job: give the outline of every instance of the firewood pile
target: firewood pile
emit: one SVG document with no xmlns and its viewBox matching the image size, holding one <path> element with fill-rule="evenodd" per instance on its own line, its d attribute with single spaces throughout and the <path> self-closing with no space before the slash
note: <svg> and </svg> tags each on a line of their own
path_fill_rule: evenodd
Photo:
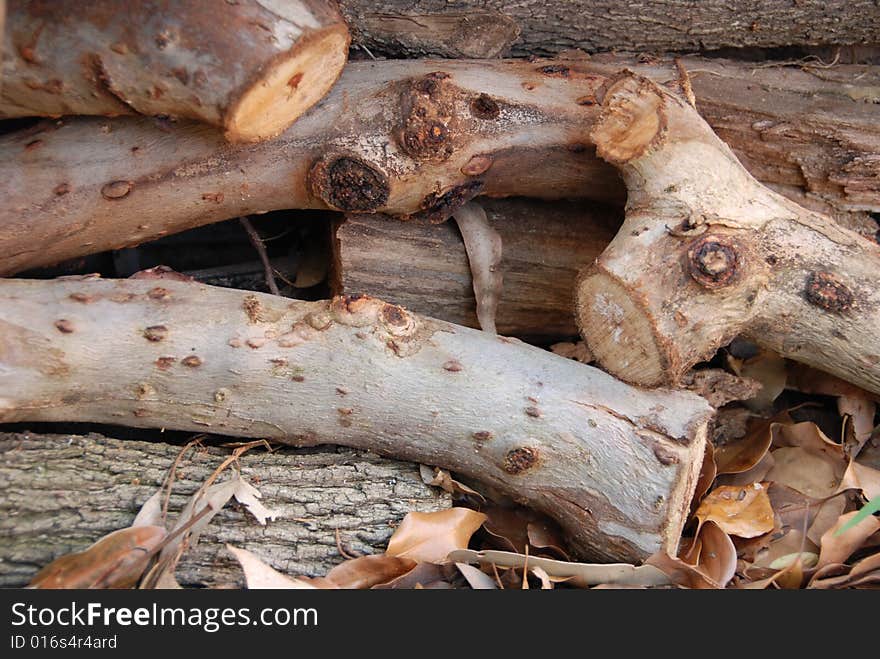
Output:
<svg viewBox="0 0 880 659">
<path fill-rule="evenodd" d="M 880 10 L 874 2 L 705 2 L 694 8 L 587 0 L 566 2 L 300 0 L 6 1 L 4 7 L 0 127 L 0 506 L 0 585 L 54 587 L 283 586 L 308 587 L 528 587 L 856 587 L 880 579 L 880 521 L 868 513 L 880 492 L 880 434 L 874 426 L 880 383 Z"/>
</svg>

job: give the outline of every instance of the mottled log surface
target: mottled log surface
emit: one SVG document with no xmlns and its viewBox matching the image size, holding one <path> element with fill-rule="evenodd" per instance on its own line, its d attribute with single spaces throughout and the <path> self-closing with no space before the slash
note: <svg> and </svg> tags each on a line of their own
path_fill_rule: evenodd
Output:
<svg viewBox="0 0 880 659">
<path fill-rule="evenodd" d="M 5 422 L 78 421 L 272 439 L 292 445 L 342 444 L 401 459 L 443 467 L 486 484 L 557 519 L 578 555 L 615 562 L 641 560 L 659 550 L 676 551 L 702 461 L 707 427 L 714 412 L 703 398 L 684 391 L 631 388 L 601 371 L 518 341 L 410 313 L 400 307 L 369 297 L 337 297 L 330 301 L 307 302 L 170 280 L 76 278 L 51 281 L 0 279 L 0 420 Z"/>
<path fill-rule="evenodd" d="M 717 349 L 740 334 L 779 354 L 830 373 L 874 393 L 880 392 L 880 293 L 876 287 L 880 263 L 880 245 L 822 215 L 798 205 L 757 182 L 690 104 L 644 77 L 626 71 L 609 84 L 601 100 L 602 113 L 591 134 L 600 156 L 618 167 L 628 186 L 626 220 L 607 250 L 584 271 L 578 282 L 577 319 L 589 349 L 603 368 L 626 381 L 644 386 L 673 385 L 693 364 L 711 357 Z"/>
<path fill-rule="evenodd" d="M 294 575 L 321 576 L 344 559 L 337 550 L 336 531 L 345 550 L 354 553 L 382 553 L 391 534 L 406 512 L 438 510 L 450 506 L 450 497 L 439 489 L 422 484 L 417 465 L 380 458 L 372 454 L 340 448 L 326 447 L 311 449 L 282 448 L 270 454 L 258 447 L 240 458 L 242 475 L 262 492 L 264 504 L 281 515 L 263 527 L 241 506 L 229 504 L 212 521 L 196 547 L 186 552 L 175 575 L 182 585 L 243 585 L 241 570 L 225 549 L 225 542 L 251 550 L 279 570 Z M 142 504 L 161 484 L 181 447 L 164 443 L 114 439 L 92 434 L 87 436 L 0 433 L 0 587 L 22 587 L 43 566 L 64 553 L 80 551 L 105 534 L 130 524 Z M 229 453 L 229 449 L 207 448 L 190 452 L 179 468 L 170 507 L 173 516 Z"/>
<path fill-rule="evenodd" d="M 75 119 L 61 125 L 47 123 L 0 138 L 0 274 L 8 274 L 78 256 L 135 244 L 170 233 L 242 215 L 286 208 L 316 208 L 441 221 L 474 196 L 527 196 L 550 199 L 577 198 L 622 202 L 625 190 L 616 172 L 596 157 L 589 133 L 598 113 L 596 95 L 609 75 L 633 64 L 631 60 L 598 58 L 545 61 L 388 61 L 351 63 L 329 95 L 278 138 L 255 145 L 229 146 L 218 131 L 191 124 L 163 125 L 148 119 Z M 842 210 L 880 210 L 880 105 L 875 104 L 880 74 L 869 67 L 837 66 L 832 73 L 686 58 L 681 64 L 688 70 L 699 108 L 762 181 L 801 189 Z M 675 90 L 680 89 L 676 67 L 663 63 L 635 67 Z"/>
<path fill-rule="evenodd" d="M 542 0 L 467 0 L 451 3 L 446 0 L 339 0 L 356 42 L 367 46 L 372 51 L 400 57 L 437 56 L 456 57 L 462 52 L 479 52 L 488 57 L 508 49 L 513 56 L 551 54 L 575 47 L 591 52 L 606 50 L 638 52 L 698 51 L 732 47 L 776 47 L 789 45 L 864 44 L 880 43 L 880 8 L 872 0 L 798 0 L 790 3 L 777 0 L 701 0 L 697 2 L 667 0 L 627 3 L 616 0 L 568 0 L 559 3 Z"/>
<path fill-rule="evenodd" d="M 218 3 L 213 0 L 134 0 L 121 4 L 114 0 L 11 0 L 3 49 L 3 87 L 0 93 L 0 117 L 138 114 L 194 118 L 222 128 L 231 141 L 251 141 L 276 136 L 323 96 L 339 76 L 347 58 L 349 39 L 347 28 L 334 4 L 324 0 L 286 0 L 280 3 L 251 0 Z"/>
<path fill-rule="evenodd" d="M 481 198 L 478 202 L 485 209 L 490 226 L 501 235 L 503 288 L 495 319 L 499 333 L 537 342 L 546 342 L 576 336 L 577 329 L 572 311 L 576 277 L 579 269 L 597 257 L 612 239 L 622 220 L 620 211 L 602 206 L 569 201 L 549 202 L 520 198 L 500 199 Z M 332 283 L 333 294 L 370 294 L 403 306 L 412 311 L 471 327 L 479 327 L 470 266 L 461 235 L 452 221 L 439 226 L 396 222 L 367 215 L 348 215 L 335 231 Z"/>
</svg>

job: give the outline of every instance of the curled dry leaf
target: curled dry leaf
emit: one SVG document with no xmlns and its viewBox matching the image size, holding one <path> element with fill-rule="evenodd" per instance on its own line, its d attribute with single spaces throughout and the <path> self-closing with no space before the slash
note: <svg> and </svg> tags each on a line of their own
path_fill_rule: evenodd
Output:
<svg viewBox="0 0 880 659">
<path fill-rule="evenodd" d="M 565 579 L 568 584 L 583 588 L 603 584 L 611 584 L 645 586 L 669 585 L 670 581 L 663 571 L 650 565 L 636 566 L 628 564 L 597 564 L 575 563 L 509 552 L 492 550 L 487 551 L 459 550 L 450 554 L 450 560 L 471 564 L 492 565 L 505 568 L 541 568 L 551 578 Z"/>
<path fill-rule="evenodd" d="M 832 496 L 819 504 L 818 509 L 807 532 L 807 538 L 817 546 L 821 545 L 821 537 L 831 528 L 835 525 L 839 517 L 843 513 L 847 503 L 846 498 L 842 496 Z M 806 564 L 805 567 L 813 567 Z"/>
<path fill-rule="evenodd" d="M 461 483 L 452 477 L 449 471 L 439 468 L 421 464 L 419 466 L 421 480 L 428 485 L 438 487 L 451 494 L 459 496 L 473 496 L 481 501 L 485 502 L 485 497 L 477 491 Z"/>
<path fill-rule="evenodd" d="M 408 513 L 390 539 L 385 554 L 408 558 L 417 562 L 440 563 L 447 563 L 447 557 L 453 550 L 466 548 L 472 535 L 486 521 L 486 515 L 467 508 L 455 507 L 445 510 L 427 513 L 415 512 Z"/>
<path fill-rule="evenodd" d="M 715 459 L 715 450 L 712 442 L 707 442 L 700 471 L 694 491 L 691 506 L 691 511 L 694 511 L 703 497 L 712 485 L 717 475 L 717 467 Z"/>
<path fill-rule="evenodd" d="M 346 561 L 332 568 L 325 578 L 343 589 L 364 589 L 390 582 L 412 571 L 417 565 L 416 561 L 406 558 L 384 554 L 374 554 L 360 557 Z"/>
<path fill-rule="evenodd" d="M 164 489 L 160 488 L 150 497 L 147 500 L 142 506 L 131 525 L 132 527 L 145 526 L 164 526 L 164 517 L 162 509 Z"/>
<path fill-rule="evenodd" d="M 455 564 L 472 589 L 483 590 L 497 590 L 498 586 L 495 580 L 484 572 L 467 563 L 461 562 Z"/>
<path fill-rule="evenodd" d="M 555 554 L 561 559 L 568 560 L 570 555 L 562 548 L 564 544 L 560 531 L 553 523 L 548 520 L 537 520 L 528 523 L 526 531 L 530 546 L 540 550 L 547 550 Z"/>
<path fill-rule="evenodd" d="M 775 422 L 763 420 L 753 420 L 746 435 L 741 439 L 716 447 L 715 452 L 715 460 L 719 474 L 730 474 L 746 472 L 756 466 L 767 453 L 771 445 L 773 429 Z"/>
<path fill-rule="evenodd" d="M 856 456 L 863 445 L 870 438 L 875 426 L 874 421 L 877 411 L 875 402 L 872 396 L 865 391 L 862 395 L 844 395 L 839 397 L 837 401 L 837 408 L 841 416 L 850 416 L 855 443 L 850 450 L 850 456 Z"/>
<path fill-rule="evenodd" d="M 699 537 L 701 548 L 697 565 L 702 572 L 722 587 L 726 586 L 735 574 L 737 563 L 737 554 L 736 549 L 730 537 L 715 522 L 707 521 L 701 527 Z"/>
<path fill-rule="evenodd" d="M 784 569 L 771 567 L 786 556 L 806 553 L 815 554 L 820 549 L 806 537 L 800 529 L 792 529 L 779 537 L 773 539 L 766 551 L 759 552 L 754 564 L 755 568 Z"/>
<path fill-rule="evenodd" d="M 476 313 L 481 328 L 487 332 L 496 333 L 496 324 L 495 320 L 498 303 L 502 294 L 503 277 L 500 266 L 502 255 L 502 240 L 500 234 L 492 227 L 482 206 L 475 202 L 468 202 L 456 211 L 453 216 L 461 233 L 470 265 L 476 302 Z"/>
<path fill-rule="evenodd" d="M 155 549 L 159 546 L 166 536 L 165 528 L 155 526 L 139 526 L 117 530 L 105 536 L 83 551 L 64 555 L 58 558 L 39 571 L 30 582 L 29 587 L 43 589 L 116 589 L 133 587 L 141 577 Z"/>
<path fill-rule="evenodd" d="M 754 397 L 744 402 L 751 409 L 759 411 L 771 408 L 773 403 L 786 387 L 787 374 L 786 360 L 775 353 L 769 351 L 761 350 L 758 354 L 740 363 L 734 361 L 730 362 L 737 375 L 757 381 L 762 387 Z"/>
<path fill-rule="evenodd" d="M 852 511 L 839 517 L 836 524 L 824 534 L 821 539 L 820 552 L 818 566 L 820 568 L 833 563 L 844 563 L 851 554 L 862 546 L 864 541 L 880 529 L 880 518 L 869 516 L 861 520 L 858 524 L 845 530 L 838 535 L 837 531 L 844 528 L 848 521 L 857 515 L 859 511 Z"/>
<path fill-rule="evenodd" d="M 274 569 L 250 551 L 227 544 L 226 548 L 234 556 L 241 566 L 245 576 L 246 584 L 248 589 L 313 589 L 317 587 L 305 581 L 290 577 Z"/>
<path fill-rule="evenodd" d="M 238 502 L 245 506 L 248 511 L 254 516 L 261 525 L 265 525 L 268 519 L 273 520 L 277 518 L 279 513 L 265 507 L 261 501 L 262 494 L 259 490 L 249 483 L 239 474 L 236 474 L 237 486 L 234 491 L 233 495 Z"/>
<path fill-rule="evenodd" d="M 865 498 L 870 500 L 880 496 L 880 471 L 860 464 L 853 459 L 848 466 L 839 484 L 838 491 L 843 491 L 847 489 L 856 489 L 861 491 Z"/>
<path fill-rule="evenodd" d="M 772 453 L 775 463 L 767 475 L 767 480 L 787 486 L 811 497 L 819 499 L 828 497 L 836 492 L 846 469 L 847 461 L 842 446 L 828 439 L 813 422 L 806 422 L 788 425 L 774 425 L 773 444 L 776 448 Z"/>
<path fill-rule="evenodd" d="M 714 522 L 726 533 L 745 538 L 760 536 L 774 529 L 774 514 L 767 492 L 766 486 L 758 482 L 744 486 L 720 486 L 716 488 L 705 497 L 694 514 L 702 524 L 710 521 Z"/>
<path fill-rule="evenodd" d="M 371 588 L 376 590 L 389 589 L 409 589 L 426 588 L 436 583 L 446 581 L 451 578 L 449 568 L 452 567 L 457 571 L 456 567 L 448 565 L 439 565 L 431 563 L 418 563 L 413 569 L 398 577 L 387 582 L 375 585 Z"/>
</svg>

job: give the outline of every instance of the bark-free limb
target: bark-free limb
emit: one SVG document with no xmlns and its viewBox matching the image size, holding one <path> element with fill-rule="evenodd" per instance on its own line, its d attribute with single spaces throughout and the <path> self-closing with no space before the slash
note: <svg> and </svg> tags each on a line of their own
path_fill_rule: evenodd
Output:
<svg viewBox="0 0 880 659">
<path fill-rule="evenodd" d="M 163 126 L 146 119 L 78 119 L 60 126 L 54 123 L 0 138 L 0 274 L 7 274 L 73 257 L 134 244 L 170 233 L 232 217 L 285 208 L 327 208 L 442 220 L 475 195 L 624 200 L 624 190 L 615 171 L 596 157 L 588 133 L 598 114 L 595 96 L 610 66 L 580 59 L 539 62 L 393 61 L 351 63 L 326 98 L 277 139 L 255 145 L 229 146 L 216 132 L 195 124 Z M 764 180 L 807 187 L 833 203 L 880 209 L 880 176 L 875 155 L 880 148 L 880 127 L 873 104 L 847 96 L 870 92 L 873 78 L 863 67 L 846 67 L 849 82 L 825 82 L 806 73 L 794 74 L 702 60 L 685 60 L 700 107 L 706 105 L 724 128 L 738 135 L 737 148 L 752 149 Z M 677 70 L 654 66 L 649 70 L 677 88 Z"/>
<path fill-rule="evenodd" d="M 699 51 L 730 47 L 773 47 L 804 44 L 872 44 L 880 42 L 880 10 L 872 0 L 798 0 L 792 3 L 773 0 L 704 0 L 686 3 L 663 1 L 628 4 L 613 0 L 568 0 L 564 3 L 548 4 L 547 0 L 467 0 L 453 3 L 443 0 L 339 0 L 342 10 L 351 27 L 356 41 L 375 51 L 400 57 L 437 56 L 458 56 L 443 31 L 431 41 L 428 31 L 432 25 L 455 18 L 462 23 L 460 39 L 466 43 L 479 40 L 481 27 L 491 34 L 498 32 L 505 20 L 515 20 L 520 32 L 511 50 L 515 56 L 555 53 L 572 48 L 580 48 L 592 52 L 606 50 L 637 52 Z M 475 12 L 472 21 L 467 20 L 468 12 Z"/>
<path fill-rule="evenodd" d="M 43 1 L 11 0 L 3 54 L 3 88 L 0 94 L 0 117 L 139 114 L 194 118 L 223 128 L 231 141 L 259 140 L 278 135 L 324 95 L 338 77 L 346 61 L 349 39 L 347 28 L 333 3 L 319 0 L 217 2 L 213 0 L 136 0 L 123 5 L 113 0 L 61 0 Z"/>
<path fill-rule="evenodd" d="M 792 202 L 757 183 L 691 106 L 642 77 L 626 72 L 608 83 L 599 98 L 603 111 L 591 134 L 600 156 L 620 169 L 628 188 L 626 220 L 614 240 L 596 262 L 582 274 L 578 292 L 578 321 L 589 348 L 602 367 L 626 381 L 648 386 L 675 382 L 693 364 L 706 358 L 739 334 L 783 355 L 834 374 L 868 390 L 880 393 L 880 290 L 877 285 L 880 268 L 880 245 Z"/>
<path fill-rule="evenodd" d="M 522 198 L 496 199 L 480 198 L 479 203 L 486 212 L 490 226 L 500 234 L 503 246 L 500 271 L 504 279 L 504 289 L 497 306 L 496 322 L 499 333 L 543 343 L 567 339 L 578 334 L 572 309 L 577 271 L 605 249 L 622 222 L 622 213 L 600 205 L 566 201 L 548 202 Z M 334 295 L 366 293 L 403 306 L 414 312 L 473 327 L 479 327 L 471 272 L 462 237 L 452 222 L 437 226 L 414 223 L 389 222 L 386 218 L 363 215 L 348 215 L 335 231 L 332 280 Z"/>
<path fill-rule="evenodd" d="M 264 504 L 280 515 L 262 527 L 245 510 L 227 507 L 210 523 L 196 547 L 186 552 L 175 574 L 181 584 L 202 586 L 243 585 L 241 570 L 225 549 L 225 542 L 254 551 L 277 569 L 294 575 L 321 576 L 342 560 L 337 547 L 337 529 L 342 548 L 353 553 L 382 553 L 394 528 L 407 512 L 440 510 L 450 506 L 450 498 L 438 488 L 424 486 L 416 466 L 349 450 L 281 450 L 269 453 L 257 447 L 239 459 L 242 475 L 262 492 Z M 0 485 L 4 494 L 0 503 L 0 587 L 23 587 L 39 569 L 61 554 L 82 550 L 107 533 L 130 525 L 142 503 L 158 489 L 181 448 L 166 443 L 111 439 L 97 435 L 82 436 L 0 433 Z M 169 510 L 172 520 L 230 451 L 207 447 L 188 452 L 176 474 Z"/>
<path fill-rule="evenodd" d="M 702 459 L 706 427 L 713 412 L 704 399 L 686 392 L 641 390 L 629 387 L 603 372 L 513 340 L 418 316 L 372 298 L 336 298 L 331 302 L 301 302 L 177 281 L 75 279 L 54 281 L 0 280 L 0 421 L 89 421 L 144 427 L 161 427 L 272 439 L 299 446 L 335 443 L 447 468 L 483 482 L 560 520 L 578 553 L 613 560 L 637 560 L 677 544 Z"/>
</svg>

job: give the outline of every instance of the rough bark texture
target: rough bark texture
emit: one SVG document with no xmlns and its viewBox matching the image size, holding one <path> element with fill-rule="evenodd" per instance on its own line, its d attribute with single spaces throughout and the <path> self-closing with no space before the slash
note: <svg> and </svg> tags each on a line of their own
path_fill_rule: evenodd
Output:
<svg viewBox="0 0 880 659">
<path fill-rule="evenodd" d="M 282 208 L 325 208 L 441 220 L 476 194 L 622 201 L 625 192 L 615 171 L 596 158 L 588 133 L 596 117 L 595 96 L 607 73 L 628 61 L 563 60 L 552 62 L 385 61 L 351 63 L 330 94 L 279 138 L 256 145 L 228 146 L 216 132 L 197 125 L 158 125 L 149 119 L 82 119 L 45 125 L 0 139 L 0 193 L 6 201 L 0 211 L 0 274 L 7 274 L 73 257 L 112 249 L 227 218 Z M 700 107 L 738 149 L 754 150 L 753 165 L 765 182 L 801 186 L 841 208 L 880 208 L 877 105 L 865 100 L 878 74 L 860 66 L 834 69 L 850 83 L 823 81 L 808 73 L 780 68 L 755 69 L 733 63 L 685 60 Z M 675 68 L 650 64 L 648 71 L 677 88 Z"/>
<path fill-rule="evenodd" d="M 3 76 L 5 81 L 0 98 L 0 117 L 140 114 L 195 118 L 223 128 L 231 141 L 258 140 L 277 135 L 324 95 L 338 77 L 346 61 L 349 41 L 347 28 L 334 4 L 321 0 L 241 0 L 233 3 L 210 0 L 137 0 L 123 5 L 113 0 L 12 0 L 9 4 L 8 29 L 3 50 Z"/>
<path fill-rule="evenodd" d="M 782 355 L 829 372 L 872 392 L 880 392 L 880 291 L 876 285 L 880 265 L 880 245 L 836 224 L 827 217 L 804 208 L 758 184 L 691 106 L 647 79 L 628 72 L 609 82 L 599 98 L 604 112 L 591 133 L 599 154 L 619 168 L 628 186 L 627 219 L 608 248 L 583 274 L 578 289 L 578 321 L 590 350 L 603 367 L 624 380 L 648 386 L 673 383 L 693 364 L 707 358 L 737 335 L 744 335 Z"/>
<path fill-rule="evenodd" d="M 181 584 L 202 586 L 243 585 L 243 573 L 224 547 L 228 543 L 251 550 L 282 572 L 294 575 L 322 576 L 342 560 L 336 544 L 337 529 L 343 549 L 352 553 L 381 553 L 396 526 L 407 512 L 439 510 L 450 506 L 450 497 L 441 490 L 423 485 L 416 466 L 346 449 L 283 449 L 269 454 L 258 447 L 240 459 L 242 475 L 262 492 L 265 505 L 280 515 L 262 527 L 242 508 L 230 504 L 214 518 L 197 546 L 185 554 L 176 574 Z M 4 494 L 0 506 L 0 587 L 23 587 L 39 569 L 62 554 L 80 551 L 104 535 L 130 524 L 143 502 L 159 488 L 181 447 L 158 442 L 120 440 L 94 435 L 42 435 L 30 433 L 0 433 L 0 486 Z M 181 464 L 169 508 L 172 517 L 190 498 L 230 451 L 216 448 L 192 450 Z"/>
<path fill-rule="evenodd" d="M 0 421 L 87 421 L 269 438 L 294 445 L 341 444 L 443 467 L 481 481 L 558 519 L 579 554 L 607 560 L 640 560 L 660 549 L 675 550 L 703 455 L 706 427 L 713 413 L 705 400 L 688 392 L 636 390 L 597 370 L 517 341 L 418 316 L 372 298 L 336 298 L 331 302 L 297 302 L 262 294 L 249 294 L 180 281 L 75 279 L 54 281 L 0 280 Z"/>
<path fill-rule="evenodd" d="M 469 0 L 452 3 L 445 0 L 340 0 L 340 4 L 357 43 L 364 44 L 371 50 L 396 56 L 452 56 L 470 44 L 503 43 L 502 28 L 511 18 L 519 28 L 519 37 L 512 44 L 512 55 L 552 54 L 575 47 L 591 52 L 609 50 L 640 52 L 694 51 L 733 47 L 775 47 L 796 44 L 870 44 L 880 42 L 880 9 L 872 0 L 845 0 L 780 2 L 776 0 L 703 0 L 696 2 L 665 0 L 623 4 L 617 0 L 569 0 L 561 3 L 542 0 Z M 434 41 L 426 37 L 431 29 L 453 20 L 461 24 L 460 45 L 450 40 L 442 29 Z M 466 18 L 473 11 L 473 21 Z"/>
<path fill-rule="evenodd" d="M 572 310 L 577 271 L 602 253 L 622 222 L 621 212 L 600 206 L 568 201 L 548 202 L 520 198 L 498 199 L 483 198 L 478 201 L 486 211 L 489 223 L 501 235 L 503 248 L 501 264 L 503 291 L 497 308 L 496 323 L 500 333 L 535 342 L 547 342 L 575 336 L 578 332 Z M 403 306 L 411 311 L 471 327 L 478 327 L 471 273 L 462 238 L 453 222 L 438 226 L 410 223 L 389 222 L 384 218 L 350 214 L 335 232 L 332 284 L 334 294 L 370 294 Z"/>
</svg>

